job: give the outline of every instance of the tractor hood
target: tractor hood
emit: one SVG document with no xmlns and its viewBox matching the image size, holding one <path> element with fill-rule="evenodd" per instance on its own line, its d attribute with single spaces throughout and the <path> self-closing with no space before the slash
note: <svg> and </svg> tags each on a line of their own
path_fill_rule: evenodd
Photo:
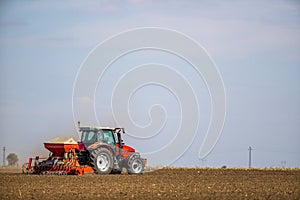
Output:
<svg viewBox="0 0 300 200">
<path fill-rule="evenodd" d="M 122 151 L 127 152 L 135 152 L 135 149 L 127 145 L 123 144 L 122 147 Z M 117 149 L 119 149 L 119 144 L 116 144 Z"/>
<path fill-rule="evenodd" d="M 123 145 L 122 148 L 123 151 L 134 152 L 135 152 L 135 149 L 129 146 L 125 145 Z"/>
</svg>

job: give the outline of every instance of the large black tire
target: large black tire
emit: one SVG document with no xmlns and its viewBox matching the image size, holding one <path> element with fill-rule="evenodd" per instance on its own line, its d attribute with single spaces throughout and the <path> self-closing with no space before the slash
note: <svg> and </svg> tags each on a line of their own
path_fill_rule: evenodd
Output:
<svg viewBox="0 0 300 200">
<path fill-rule="evenodd" d="M 90 157 L 91 162 L 91 166 L 97 174 L 110 174 L 113 168 L 113 158 L 110 151 L 106 148 L 100 147 L 91 152 Z"/>
<path fill-rule="evenodd" d="M 127 170 L 128 174 L 143 174 L 144 170 L 144 163 L 142 159 L 138 153 L 134 153 L 128 157 L 127 162 Z"/>
</svg>

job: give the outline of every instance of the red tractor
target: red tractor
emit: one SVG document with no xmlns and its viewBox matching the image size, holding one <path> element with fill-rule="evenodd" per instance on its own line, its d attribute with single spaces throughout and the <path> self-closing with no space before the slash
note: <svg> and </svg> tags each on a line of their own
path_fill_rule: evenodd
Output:
<svg viewBox="0 0 300 200">
<path fill-rule="evenodd" d="M 60 175 L 73 174 L 81 175 L 86 173 L 109 174 L 115 173 L 119 175 L 124 167 L 127 170 L 128 174 L 142 174 L 144 171 L 144 167 L 146 163 L 146 159 L 141 158 L 140 154 L 133 148 L 124 144 L 121 136 L 124 132 L 124 128 L 94 127 L 79 127 L 81 134 L 81 141 L 77 142 L 71 138 L 57 138 L 44 143 L 45 148 L 51 152 L 48 158 L 42 161 L 41 161 L 39 157 L 29 159 L 29 162 L 23 165 L 23 173 L 46 174 L 56 174 Z"/>
</svg>

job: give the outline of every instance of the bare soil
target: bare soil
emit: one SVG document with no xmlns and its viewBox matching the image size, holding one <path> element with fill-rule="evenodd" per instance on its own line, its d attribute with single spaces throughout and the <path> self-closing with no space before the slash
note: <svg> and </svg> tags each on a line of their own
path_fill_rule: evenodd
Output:
<svg viewBox="0 0 300 200">
<path fill-rule="evenodd" d="M 86 199 L 178 199 L 300 199 L 300 169 L 197 169 L 162 169 L 140 175 L 129 175 L 125 174 L 117 175 L 96 175 L 70 176 L 44 175 L 26 175 L 18 173 L 13 170 L 7 170 L 0 169 L 0 199 Z"/>
</svg>

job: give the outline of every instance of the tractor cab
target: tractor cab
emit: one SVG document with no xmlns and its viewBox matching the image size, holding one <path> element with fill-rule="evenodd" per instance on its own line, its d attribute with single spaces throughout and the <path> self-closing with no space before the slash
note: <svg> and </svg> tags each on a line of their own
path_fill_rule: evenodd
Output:
<svg viewBox="0 0 300 200">
<path fill-rule="evenodd" d="M 87 148 L 91 145 L 97 143 L 97 142 L 104 143 L 108 144 L 112 146 L 115 146 L 118 141 L 116 137 L 114 135 L 113 130 L 114 129 L 98 127 L 100 128 L 88 128 L 84 130 L 84 129 L 82 130 L 81 141 L 83 145 Z"/>
<path fill-rule="evenodd" d="M 124 133 L 124 128 L 120 128 L 100 127 L 80 127 L 81 137 L 81 141 L 79 145 L 84 147 L 82 148 L 87 149 L 96 145 L 102 144 L 106 144 L 109 145 L 115 152 L 120 146 L 121 150 L 125 146 L 122 139 L 121 134 Z"/>
</svg>

